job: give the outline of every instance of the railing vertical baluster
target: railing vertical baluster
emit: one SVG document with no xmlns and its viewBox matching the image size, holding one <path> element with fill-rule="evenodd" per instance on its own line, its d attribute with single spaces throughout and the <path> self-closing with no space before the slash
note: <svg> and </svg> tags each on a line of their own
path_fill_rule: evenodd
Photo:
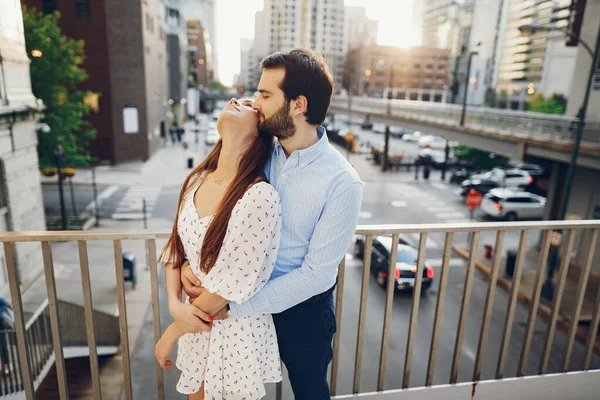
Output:
<svg viewBox="0 0 600 400">
<path fill-rule="evenodd" d="M 586 371 L 589 369 L 590 364 L 593 354 L 594 348 L 596 341 L 596 335 L 588 334 L 587 341 L 585 347 L 585 357 L 584 361 L 583 370 Z M 600 323 L 600 289 L 596 296 L 595 307 L 594 305 L 592 321 L 588 332 L 598 332 L 598 328 Z M 595 245 L 592 241 L 591 246 Z"/>
<path fill-rule="evenodd" d="M 529 353 L 534 331 L 540 299 L 541 288 L 545 278 L 546 272 L 546 267 L 552 235 L 552 231 L 544 231 L 544 235 L 540 252 L 540 256 L 536 273 L 534 288 L 529 311 L 525 336 L 521 352 L 517 376 L 521 377 L 524 376 L 527 368 Z"/>
<path fill-rule="evenodd" d="M 397 260 L 399 237 L 400 235 L 397 233 L 392 235 L 392 244 L 387 278 L 386 297 L 382 335 L 382 339 L 380 353 L 380 360 L 378 380 L 377 390 L 380 391 L 384 390 L 385 370 L 386 370 L 391 318 L 392 314 L 392 307 L 396 283 L 395 276 Z"/>
<path fill-rule="evenodd" d="M 15 331 L 10 331 L 9 335 L 11 346 L 11 358 L 13 361 L 13 367 L 12 375 L 14 378 L 14 387 L 13 391 L 20 391 L 24 390 L 23 379 L 21 371 L 21 367 L 20 360 L 18 353 L 18 342 L 17 335 Z"/>
<path fill-rule="evenodd" d="M 345 258 L 339 263 L 337 285 L 336 290 L 335 311 L 337 331 L 333 339 L 333 356 L 331 368 L 330 385 L 330 395 L 335 397 L 336 393 L 339 359 L 339 351 L 341 339 L 343 300 L 345 269 Z"/>
<path fill-rule="evenodd" d="M 462 347 L 464 338 L 464 334 L 472 288 L 472 284 L 475 267 L 476 255 L 480 234 L 479 230 L 471 233 L 471 240 L 470 247 L 467 270 L 465 276 L 464 290 L 459 318 L 453 358 L 451 369 L 450 383 L 455 384 L 457 380 L 459 364 L 462 352 Z"/>
<path fill-rule="evenodd" d="M 413 291 L 411 311 L 407 339 L 402 387 L 403 388 L 409 388 L 412 361 L 412 357 L 415 334 L 417 325 L 421 291 L 422 278 L 424 266 L 426 248 L 427 238 L 427 233 L 421 233 L 420 236 L 416 271 Z"/>
<path fill-rule="evenodd" d="M 426 380 L 426 386 L 431 386 L 433 382 L 437 349 L 439 336 L 443 314 L 443 309 L 448 278 L 449 264 L 452 250 L 453 234 L 454 233 L 450 232 L 445 234 L 445 241 L 442 260 L 441 273 L 439 287 L 437 297 L 434 323 L 429 356 Z"/>
<path fill-rule="evenodd" d="M 55 364 L 57 375 L 59 394 L 61 400 L 66 400 L 69 398 L 62 344 L 61 330 L 59 320 L 57 305 L 57 297 L 53 263 L 51 245 L 49 241 L 42 241 L 42 247 L 43 259 L 47 292 L 48 300 L 48 307 L 50 311 L 50 320 L 52 332 L 52 336 L 55 358 Z"/>
<path fill-rule="evenodd" d="M 92 384 L 92 388 L 94 395 L 94 399 L 100 400 L 102 399 L 97 351 L 94 320 L 93 313 L 93 302 L 91 284 L 90 280 L 89 261 L 88 257 L 87 244 L 85 240 L 79 240 L 78 245 L 82 288 L 84 304 L 84 309 L 86 332 L 87 342 L 89 350 L 90 360 L 89 358 Z"/>
<path fill-rule="evenodd" d="M 561 263 L 559 269 L 560 274 L 556 291 L 553 301 L 550 322 L 549 320 L 547 331 L 541 363 L 540 362 L 539 374 L 542 375 L 546 374 L 555 332 L 556 325 L 559 315 L 560 305 L 567 277 L 568 270 L 575 237 L 575 230 L 569 230 L 567 236 L 567 242 L 563 249 L 563 253 Z"/>
<path fill-rule="evenodd" d="M 6 336 L 6 331 L 0 329 L 0 334 L 2 338 L 0 341 L 2 355 L 0 358 L 0 362 L 1 368 L 0 374 L 2 375 L 2 389 L 0 392 L 0 394 L 4 395 L 9 393 L 8 391 L 9 385 L 7 375 L 5 372 L 6 370 L 10 371 L 10 360 L 8 356 L 9 347 L 8 342 Z"/>
<path fill-rule="evenodd" d="M 362 360 L 362 355 L 364 339 L 364 331 L 366 319 L 366 314 L 368 287 L 370 272 L 372 249 L 373 235 L 369 233 L 366 235 L 365 240 L 363 260 L 364 260 L 361 289 L 357 342 L 356 348 L 354 376 L 353 389 L 353 393 L 358 393 L 360 389 L 360 380 Z"/>
<path fill-rule="evenodd" d="M 521 233 L 519 243 L 515 268 L 513 276 L 512 288 L 505 320 L 504 329 L 504 333 L 502 337 L 499 356 L 496 373 L 496 379 L 503 379 L 504 371 L 506 360 L 506 354 L 510 343 L 510 339 L 512 332 L 513 321 L 519 293 L 520 283 L 524 259 L 527 249 L 528 231 L 524 229 Z"/>
<path fill-rule="evenodd" d="M 487 338 L 491 317 L 494 300 L 495 292 L 497 284 L 497 280 L 504 241 L 505 231 L 498 231 L 494 247 L 495 251 L 493 259 L 491 275 L 488 284 L 488 289 L 485 302 L 483 318 L 481 327 L 477 353 L 473 377 L 473 381 L 477 382 L 480 380 Z"/>
<path fill-rule="evenodd" d="M 19 283 L 19 277 L 17 269 L 16 261 L 14 257 L 14 244 L 11 242 L 4 242 L 4 252 L 10 289 L 11 299 L 15 320 L 15 326 L 18 355 L 20 361 L 19 365 L 25 393 L 27 400 L 33 400 L 35 395 L 31 371 L 31 367 L 28 358 L 28 350 L 26 346 L 25 333 L 25 325 L 22 302 Z"/>
<path fill-rule="evenodd" d="M 159 341 L 161 334 L 160 307 L 158 285 L 158 277 L 156 253 L 156 242 L 154 238 L 147 241 L 151 283 L 152 310 L 153 316 L 153 331 L 155 344 Z M 165 396 L 164 391 L 164 382 L 163 371 L 157 361 L 155 366 L 156 374 L 158 400 L 164 400 Z"/>
<path fill-rule="evenodd" d="M 598 229 L 594 229 L 591 236 L 590 245 L 584 267 L 581 271 L 577 292 L 577 297 L 575 309 L 570 324 L 568 336 L 568 342 L 563 361 L 562 372 L 567 372 L 568 366 L 570 362 L 571 358 L 572 349 L 578 325 L 580 313 L 587 286 L 588 279 L 590 272 L 595 250 L 595 243 L 597 242 L 599 230 Z M 590 333 L 598 331 L 590 331 L 589 336 L 597 336 Z"/>
<path fill-rule="evenodd" d="M 127 321 L 125 291 L 123 271 L 122 248 L 122 244 L 121 240 L 113 240 L 114 250 L 114 255 L 116 276 L 117 294 L 119 314 L 119 322 L 122 359 L 123 367 L 125 396 L 126 400 L 133 400 L 130 361 L 130 356 Z"/>
</svg>

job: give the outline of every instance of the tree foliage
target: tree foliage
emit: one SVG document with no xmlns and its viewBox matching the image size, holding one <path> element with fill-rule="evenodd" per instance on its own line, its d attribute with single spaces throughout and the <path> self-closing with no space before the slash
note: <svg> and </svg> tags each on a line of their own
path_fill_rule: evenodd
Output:
<svg viewBox="0 0 600 400">
<path fill-rule="evenodd" d="M 508 158 L 494 153 L 462 145 L 459 145 L 452 148 L 456 159 L 469 163 L 475 170 L 484 169 L 490 169 L 496 167 L 503 167 L 507 165 L 509 160 Z"/>
<path fill-rule="evenodd" d="M 54 150 L 58 144 L 64 149 L 63 166 L 86 166 L 92 161 L 89 149 L 90 142 L 95 138 L 96 130 L 85 118 L 91 111 L 84 101 L 92 92 L 78 89 L 78 85 L 87 80 L 88 76 L 82 65 L 85 58 L 84 41 L 72 39 L 63 34 L 59 26 L 60 12 L 45 15 L 32 8 L 23 7 L 24 30 L 27 53 L 31 61 L 30 68 L 32 89 L 35 96 L 43 101 L 45 108 L 44 117 L 40 122 L 47 124 L 51 128 L 49 133 L 38 131 L 38 153 L 40 169 L 54 165 Z"/>
<path fill-rule="evenodd" d="M 564 114 L 566 109 L 566 104 L 567 102 L 565 97 L 559 94 L 553 93 L 549 98 L 545 98 L 542 93 L 539 92 L 532 95 L 529 100 L 527 104 L 527 109 L 528 111 L 552 114 Z"/>
</svg>

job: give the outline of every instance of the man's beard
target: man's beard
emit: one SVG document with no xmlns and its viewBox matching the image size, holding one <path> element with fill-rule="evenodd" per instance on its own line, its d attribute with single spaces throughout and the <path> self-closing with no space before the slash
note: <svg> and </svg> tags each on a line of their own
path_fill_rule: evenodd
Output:
<svg viewBox="0 0 600 400">
<path fill-rule="evenodd" d="M 279 109 L 274 115 L 269 118 L 266 118 L 259 123 L 259 129 L 269 133 L 281 140 L 292 137 L 296 132 L 296 128 L 290 115 L 289 116 L 290 106 L 289 102 L 285 101 Z"/>
</svg>

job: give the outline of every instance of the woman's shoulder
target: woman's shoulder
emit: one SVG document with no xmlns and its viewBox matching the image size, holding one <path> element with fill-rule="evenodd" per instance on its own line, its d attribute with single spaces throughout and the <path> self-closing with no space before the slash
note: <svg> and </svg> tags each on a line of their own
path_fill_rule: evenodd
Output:
<svg viewBox="0 0 600 400">
<path fill-rule="evenodd" d="M 269 183 L 265 181 L 261 181 L 251 185 L 247 190 L 244 195 L 242 199 L 248 201 L 274 201 L 279 202 L 280 200 L 279 195 L 274 187 Z"/>
<path fill-rule="evenodd" d="M 269 182 L 264 181 L 253 184 L 248 188 L 242 197 L 238 202 L 237 207 L 245 208 L 249 207 L 256 208 L 262 208 L 263 205 L 267 205 L 270 207 L 275 207 L 280 203 L 280 199 L 279 195 L 273 186 Z"/>
</svg>

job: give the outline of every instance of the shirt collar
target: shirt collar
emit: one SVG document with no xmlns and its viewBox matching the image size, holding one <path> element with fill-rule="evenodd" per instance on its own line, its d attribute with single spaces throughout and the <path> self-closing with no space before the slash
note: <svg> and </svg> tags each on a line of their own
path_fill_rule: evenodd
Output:
<svg viewBox="0 0 600 400">
<path fill-rule="evenodd" d="M 317 134 L 320 138 L 318 142 L 305 149 L 293 151 L 289 158 L 293 159 L 303 166 L 310 164 L 322 154 L 328 146 L 329 143 L 325 128 L 322 126 L 317 126 Z M 278 139 L 276 139 L 273 152 L 277 157 L 285 155 L 283 148 Z"/>
</svg>

